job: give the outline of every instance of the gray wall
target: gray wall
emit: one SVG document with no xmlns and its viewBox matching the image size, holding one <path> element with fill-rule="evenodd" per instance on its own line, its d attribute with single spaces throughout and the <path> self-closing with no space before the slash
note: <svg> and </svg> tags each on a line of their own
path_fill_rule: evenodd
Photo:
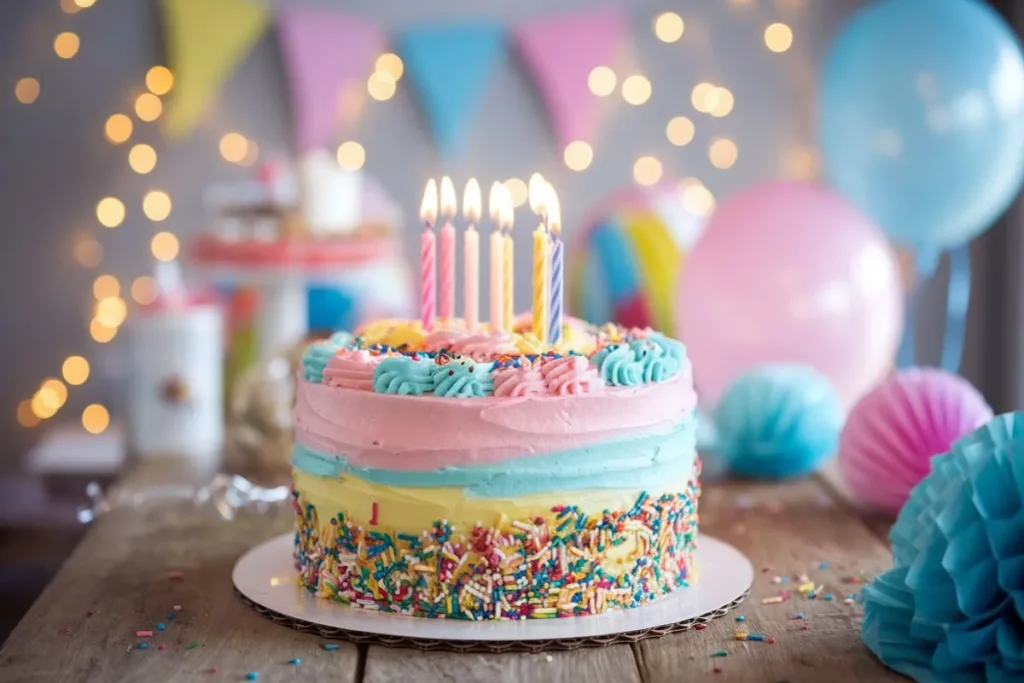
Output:
<svg viewBox="0 0 1024 683">
<path fill-rule="evenodd" d="M 190 139 L 169 146 L 153 124 L 137 124 L 133 141 L 147 141 L 159 151 L 156 171 L 140 177 L 126 167 L 127 145 L 113 146 L 103 139 L 103 122 L 111 113 L 128 110 L 149 66 L 164 62 L 156 4 L 147 0 L 99 0 L 94 7 L 71 16 L 60 11 L 58 0 L 3 0 L 0 17 L 0 206 L 4 222 L 0 266 L 0 316 L 5 360 L 0 366 L 0 411 L 5 447 L 0 460 L 9 462 L 39 430 L 26 434 L 14 421 L 16 402 L 30 396 L 44 377 L 58 375 L 63 357 L 78 352 L 93 361 L 94 375 L 84 387 L 72 388 L 68 403 L 52 422 L 77 420 L 82 408 L 94 399 L 117 407 L 118 343 L 100 346 L 89 340 L 87 328 L 93 277 L 112 272 L 125 284 L 150 270 L 149 239 L 157 229 L 171 229 L 184 236 L 199 230 L 202 222 L 201 192 L 208 183 L 245 178 L 247 172 L 220 159 L 216 147 L 221 134 L 235 129 L 258 141 L 264 151 L 286 148 L 290 140 L 290 116 L 278 50 L 272 35 L 265 37 L 228 84 L 212 112 Z M 275 4 L 329 4 L 373 17 L 389 31 L 424 21 L 488 16 L 510 21 L 552 11 L 618 4 L 632 17 L 631 41 L 616 69 L 620 76 L 638 70 L 653 81 L 653 97 L 644 107 L 630 107 L 617 96 L 605 100 L 607 120 L 594 143 L 595 161 L 585 173 L 566 170 L 525 72 L 511 53 L 488 87 L 481 113 L 471 132 L 471 152 L 455 165 L 441 166 L 405 81 L 389 102 L 369 102 L 355 137 L 367 148 L 366 169 L 384 182 L 410 216 L 414 216 L 425 177 L 447 172 L 459 182 L 474 174 L 484 182 L 541 170 L 560 191 L 569 234 L 592 202 L 631 181 L 632 162 L 643 153 L 659 156 L 668 176 L 698 176 L 719 197 L 755 180 L 781 176 L 785 151 L 814 142 L 813 96 L 815 67 L 832 32 L 855 0 L 824 3 L 811 0 L 641 0 L 595 3 L 584 0 L 524 0 L 505 3 L 453 0 L 417 4 L 403 0 L 287 0 Z M 696 113 L 690 104 L 690 88 L 704 79 L 730 87 L 736 101 L 733 113 L 721 120 Z M 94 229 L 107 254 L 99 270 L 83 270 L 71 257 L 72 236 L 80 229 Z M 150 187 L 167 190 L 175 203 L 171 219 L 155 227 L 141 215 L 141 196 Z M 681 43 L 662 44 L 652 35 L 651 18 L 668 8 L 680 12 L 687 24 Z M 728 171 L 715 170 L 707 160 L 707 142 L 718 134 L 733 137 L 739 148 L 739 162 Z M 113 231 L 97 226 L 94 215 L 95 201 L 108 194 L 122 198 L 128 206 L 128 219 Z M 794 28 L 795 47 L 781 56 L 767 52 L 762 39 L 765 25 L 784 20 Z M 666 121 L 683 113 L 697 122 L 697 138 L 686 148 L 671 147 L 663 136 Z M 52 38 L 64 29 L 76 31 L 83 40 L 79 54 L 68 62 L 53 55 Z M 38 77 L 43 85 L 39 101 L 26 107 L 14 101 L 13 84 L 26 74 Z M 522 261 L 518 296 L 526 297 L 526 261 Z M 404 234 L 411 239 L 418 228 L 410 221 Z M 411 261 L 416 243 L 407 239 L 407 253 Z M 519 226 L 530 223 L 520 211 Z"/>
</svg>

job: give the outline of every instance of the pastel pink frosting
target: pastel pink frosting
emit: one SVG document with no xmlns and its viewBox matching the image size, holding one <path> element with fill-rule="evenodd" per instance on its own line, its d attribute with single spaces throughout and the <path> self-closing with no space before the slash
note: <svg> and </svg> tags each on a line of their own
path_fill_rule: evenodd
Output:
<svg viewBox="0 0 1024 683">
<path fill-rule="evenodd" d="M 689 419 L 697 403 L 690 372 L 684 370 L 665 382 L 630 387 L 607 387 L 603 392 L 587 395 L 521 396 L 456 399 L 430 396 L 416 397 L 390 395 L 336 387 L 299 380 L 294 418 L 297 441 L 321 452 L 345 457 L 351 465 L 400 470 L 430 470 L 442 467 L 487 463 L 577 448 L 643 433 L 669 433 L 680 421 Z"/>
<path fill-rule="evenodd" d="M 424 341 L 424 349 L 432 353 L 446 350 L 454 354 L 465 355 L 477 361 L 486 361 L 493 360 L 505 354 L 517 354 L 518 350 L 508 335 L 503 333 L 473 333 L 462 330 L 451 329 L 435 330 Z"/>
<path fill-rule="evenodd" d="M 494 388 L 493 392 L 495 397 L 517 397 L 542 396 L 548 393 L 546 382 L 539 368 L 523 359 L 523 365 L 519 367 L 509 367 L 498 370 L 493 374 Z"/>
<path fill-rule="evenodd" d="M 371 354 L 364 350 L 344 350 L 329 359 L 323 371 L 323 383 L 331 387 L 353 389 L 363 391 L 372 391 L 374 369 L 383 356 Z"/>
<path fill-rule="evenodd" d="M 540 367 L 548 392 L 553 395 L 564 396 L 593 394 L 603 391 L 606 387 L 597 370 L 586 357 L 575 355 L 570 355 L 546 361 Z"/>
</svg>

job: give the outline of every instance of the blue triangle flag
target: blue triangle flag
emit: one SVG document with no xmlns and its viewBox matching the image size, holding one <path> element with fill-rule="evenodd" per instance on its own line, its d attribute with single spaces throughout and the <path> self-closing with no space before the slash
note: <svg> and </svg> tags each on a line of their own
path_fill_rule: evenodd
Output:
<svg viewBox="0 0 1024 683">
<path fill-rule="evenodd" d="M 398 39 L 398 49 L 425 112 L 437 146 L 442 156 L 449 159 L 460 155 L 464 150 L 468 126 L 477 113 L 485 85 L 503 53 L 504 33 L 502 24 L 477 22 L 470 24 L 431 26 L 406 30 Z"/>
</svg>

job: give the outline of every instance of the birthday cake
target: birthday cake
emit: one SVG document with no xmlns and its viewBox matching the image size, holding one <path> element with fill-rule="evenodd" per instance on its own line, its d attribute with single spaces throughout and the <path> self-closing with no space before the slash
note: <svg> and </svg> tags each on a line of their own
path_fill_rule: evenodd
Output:
<svg viewBox="0 0 1024 683">
<path fill-rule="evenodd" d="M 642 605 L 694 581 L 699 464 L 695 451 L 696 399 L 684 345 L 657 332 L 607 325 L 599 329 L 567 317 L 559 344 L 542 344 L 522 323 L 509 332 L 468 331 L 459 319 L 426 334 L 420 322 L 384 321 L 311 345 L 304 355 L 294 414 L 293 493 L 297 523 L 295 551 L 302 584 L 316 596 L 363 608 L 422 617 L 483 620 L 579 616 Z"/>
</svg>

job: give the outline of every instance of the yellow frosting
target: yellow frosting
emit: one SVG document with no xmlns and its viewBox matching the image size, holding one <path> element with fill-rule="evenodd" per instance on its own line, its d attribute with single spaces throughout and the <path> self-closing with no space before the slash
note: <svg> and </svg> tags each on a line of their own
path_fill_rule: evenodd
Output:
<svg viewBox="0 0 1024 683">
<path fill-rule="evenodd" d="M 494 524 L 503 518 L 510 520 L 542 517 L 549 521 L 557 518 L 551 507 L 572 503 L 588 515 L 600 515 L 603 510 L 627 510 L 634 504 L 641 491 L 604 489 L 529 495 L 514 499 L 468 498 L 460 488 L 416 488 L 377 485 L 347 474 L 335 479 L 322 477 L 293 469 L 294 484 L 303 498 L 321 511 L 345 512 L 348 519 L 357 524 L 367 525 L 373 514 L 373 503 L 377 503 L 377 524 L 399 532 L 419 533 L 435 520 L 446 519 L 451 524 L 461 529 L 469 529 L 479 521 L 485 525 Z M 678 482 L 672 482 L 677 490 L 681 487 Z"/>
</svg>

